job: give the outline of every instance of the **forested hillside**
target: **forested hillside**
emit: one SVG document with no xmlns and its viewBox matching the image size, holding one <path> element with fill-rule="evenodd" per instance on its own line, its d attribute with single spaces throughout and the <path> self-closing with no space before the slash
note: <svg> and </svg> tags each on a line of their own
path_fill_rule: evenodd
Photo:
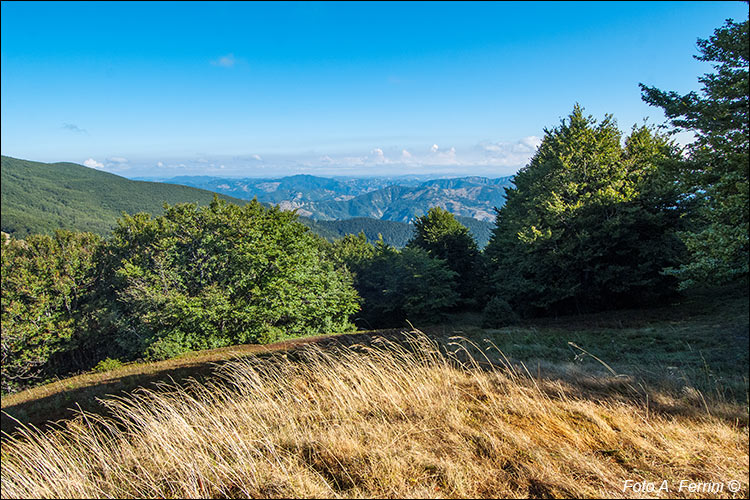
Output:
<svg viewBox="0 0 750 500">
<path fill-rule="evenodd" d="M 20 237 L 36 233 L 50 233 L 57 229 L 93 232 L 102 235 L 109 233 L 122 213 L 148 212 L 154 214 L 162 214 L 164 202 L 171 204 L 188 202 L 206 205 L 213 199 L 215 193 L 190 187 L 131 180 L 112 174 L 72 163 L 45 163 L 23 160 L 2 156 L 1 162 L 1 209 L 0 224 L 4 232 Z M 224 199 L 240 205 L 245 204 L 245 200 L 219 195 Z"/>
<path fill-rule="evenodd" d="M 363 232 L 371 243 L 376 242 L 381 235 L 386 244 L 399 248 L 404 247 L 413 236 L 415 228 L 413 223 L 408 223 L 364 217 L 330 221 L 326 220 L 315 221 L 306 217 L 300 217 L 300 222 L 311 228 L 316 233 L 329 240 L 349 235 L 354 235 Z M 477 242 L 479 248 L 483 248 L 488 244 L 494 227 L 493 223 L 479 220 L 469 217 L 456 216 L 455 218 L 468 229 Z"/>
</svg>

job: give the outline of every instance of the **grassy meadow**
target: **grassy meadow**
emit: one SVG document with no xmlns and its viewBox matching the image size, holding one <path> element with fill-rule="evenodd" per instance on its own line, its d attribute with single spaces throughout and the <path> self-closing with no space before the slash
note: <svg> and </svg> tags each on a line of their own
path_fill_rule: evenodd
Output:
<svg viewBox="0 0 750 500">
<path fill-rule="evenodd" d="M 669 493 L 647 493 L 655 497 L 746 497 L 748 493 L 748 297 L 732 289 L 723 296 L 695 294 L 670 307 L 540 320 L 496 330 L 481 329 L 472 315 L 457 315 L 445 323 L 402 333 L 397 330 L 309 338 L 264 348 L 247 346 L 195 353 L 161 363 L 127 365 L 110 372 L 85 374 L 3 398 L 4 424 L 2 460 L 2 498 L 50 497 L 641 497 L 646 493 L 623 489 L 626 480 L 669 483 Z M 37 431 L 47 418 L 59 418 L 50 399 L 90 410 Z M 709 484 L 701 491 L 679 490 L 680 480 Z M 33 425 L 6 425 L 12 415 Z M 725 488 L 734 479 L 741 488 L 734 494 Z"/>
</svg>

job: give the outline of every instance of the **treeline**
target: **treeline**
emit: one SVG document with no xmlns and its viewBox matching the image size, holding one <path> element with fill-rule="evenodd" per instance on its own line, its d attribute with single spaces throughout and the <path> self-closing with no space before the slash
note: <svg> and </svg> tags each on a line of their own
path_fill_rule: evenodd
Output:
<svg viewBox="0 0 750 500">
<path fill-rule="evenodd" d="M 440 321 L 442 315 L 461 310 L 483 311 L 485 327 L 507 326 L 521 317 L 574 313 L 659 304 L 686 288 L 748 279 L 748 24 L 729 21 L 708 40 L 700 41 L 701 60 L 714 62 L 718 72 L 703 77 L 704 93 L 683 95 L 643 86 L 644 100 L 663 107 L 675 125 L 694 132 L 698 140 L 684 151 L 658 129 L 643 124 L 624 136 L 611 115 L 598 122 L 577 105 L 558 127 L 545 130 L 544 139 L 529 164 L 516 175 L 487 248 L 481 252 L 472 234 L 451 214 L 437 207 L 416 220 L 413 233 L 402 251 L 377 240 L 373 245 L 364 233 L 327 242 L 300 223 L 295 214 L 265 207 L 256 201 L 241 207 L 216 198 L 209 206 L 182 204 L 167 207 L 157 218 L 145 213 L 122 217 L 110 238 L 58 230 L 54 236 L 35 235 L 22 240 L 2 236 L 2 392 L 13 392 L 52 377 L 90 368 L 105 360 L 165 359 L 186 351 L 252 342 L 270 342 L 293 336 L 397 325 Z"/>
</svg>

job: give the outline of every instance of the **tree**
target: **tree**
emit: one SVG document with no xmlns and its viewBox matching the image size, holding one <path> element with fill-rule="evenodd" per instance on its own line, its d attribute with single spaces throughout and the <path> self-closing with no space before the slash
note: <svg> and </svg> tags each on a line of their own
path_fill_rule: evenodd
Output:
<svg viewBox="0 0 750 500">
<path fill-rule="evenodd" d="M 363 301 L 362 310 L 354 320 L 367 328 L 386 326 L 402 326 L 407 319 L 413 322 L 435 321 L 447 310 L 455 306 L 458 298 L 455 288 L 456 273 L 450 270 L 445 261 L 430 257 L 426 251 L 420 248 L 405 248 L 401 252 L 379 240 L 374 246 L 368 242 L 363 232 L 357 236 L 349 235 L 332 243 L 332 254 L 353 273 L 355 286 Z"/>
<path fill-rule="evenodd" d="M 471 305 L 476 305 L 477 299 L 482 298 L 485 288 L 483 281 L 481 256 L 476 242 L 466 226 L 457 221 L 453 214 L 440 207 L 434 207 L 429 209 L 427 214 L 416 219 L 414 223 L 414 235 L 406 246 L 410 248 L 421 248 L 431 257 L 445 261 L 449 268 L 457 274 L 457 291 L 464 304 Z"/>
<path fill-rule="evenodd" d="M 369 243 L 368 239 L 364 231 L 360 231 L 357 235 L 349 234 L 341 238 L 335 239 L 330 245 L 328 249 L 329 256 L 333 261 L 343 265 L 353 266 L 357 267 L 363 262 L 373 258 L 375 254 L 375 247 Z"/>
<path fill-rule="evenodd" d="M 56 231 L 53 236 L 33 235 L 24 240 L 9 238 L 3 232 L 2 253 L 2 328 L 1 343 L 2 365 L 2 392 L 6 393 L 25 388 L 71 367 L 69 362 L 63 363 L 61 355 L 73 353 L 86 329 L 84 305 L 94 287 L 93 258 L 102 241 L 95 234 Z"/>
<path fill-rule="evenodd" d="M 108 314 L 117 331 L 117 340 L 123 352 L 155 359 L 170 357 L 184 351 L 219 347 L 233 344 L 274 341 L 284 337 L 304 334 L 337 332 L 349 329 L 348 316 L 359 308 L 351 276 L 324 257 L 318 237 L 297 221 L 295 214 L 264 206 L 254 200 L 242 208 L 215 198 L 208 208 L 186 203 L 165 207 L 165 215 L 155 218 L 142 213 L 120 219 L 108 247 L 103 276 L 113 277 L 104 286 L 112 295 L 109 302 L 115 304 Z"/>
<path fill-rule="evenodd" d="M 682 289 L 697 284 L 718 284 L 748 277 L 749 241 L 748 155 L 749 127 L 749 94 L 748 71 L 750 44 L 748 37 L 748 20 L 737 24 L 730 19 L 708 39 L 698 39 L 699 55 L 694 56 L 697 60 L 714 63 L 715 72 L 698 78 L 703 85 L 701 93 L 692 92 L 682 95 L 672 91 L 666 92 L 640 83 L 643 99 L 648 103 L 662 108 L 674 127 L 691 131 L 698 137 L 688 148 L 689 160 L 678 173 L 684 195 L 683 202 L 691 206 L 689 229 L 681 234 L 690 255 L 688 262 L 671 269 L 672 274 L 680 278 Z"/>
<path fill-rule="evenodd" d="M 515 187 L 507 189 L 507 202 L 497 213 L 496 228 L 486 252 L 496 270 L 493 279 L 497 295 L 527 315 L 563 312 L 581 312 L 649 303 L 674 293 L 674 279 L 664 276 L 660 271 L 679 260 L 681 246 L 674 233 L 679 221 L 675 186 L 665 174 L 679 158 L 679 153 L 672 143 L 647 126 L 635 127 L 622 147 L 620 133 L 612 116 L 608 115 L 599 124 L 576 105 L 571 115 L 553 130 L 546 130 L 542 143 L 528 165 L 520 170 L 514 179 Z"/>
</svg>

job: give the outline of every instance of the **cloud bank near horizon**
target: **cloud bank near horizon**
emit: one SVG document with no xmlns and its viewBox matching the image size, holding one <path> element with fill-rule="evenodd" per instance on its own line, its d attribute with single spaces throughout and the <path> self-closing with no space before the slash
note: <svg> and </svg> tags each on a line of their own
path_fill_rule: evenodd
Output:
<svg viewBox="0 0 750 500">
<path fill-rule="evenodd" d="M 408 174 L 421 175 L 479 175 L 493 177 L 512 175 L 527 163 L 541 142 L 541 137 L 528 136 L 512 142 L 494 142 L 486 141 L 467 147 L 434 144 L 414 147 L 373 147 L 366 152 L 354 153 L 326 153 L 312 152 L 287 155 L 251 152 L 243 155 L 221 155 L 197 154 L 190 156 L 147 158 L 112 156 L 102 159 L 91 157 L 82 162 L 84 165 L 129 177 L 141 177 L 166 178 L 187 175 L 201 175 L 231 177 L 278 177 L 303 173 L 324 176 L 388 176 Z"/>
</svg>

